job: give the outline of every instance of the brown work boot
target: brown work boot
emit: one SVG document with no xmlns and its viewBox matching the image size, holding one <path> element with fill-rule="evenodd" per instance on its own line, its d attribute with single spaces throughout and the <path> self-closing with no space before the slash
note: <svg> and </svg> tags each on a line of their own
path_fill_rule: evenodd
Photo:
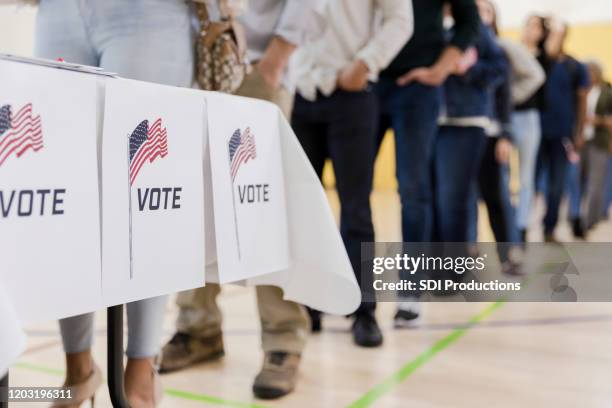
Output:
<svg viewBox="0 0 612 408">
<path fill-rule="evenodd" d="M 196 337 L 186 333 L 176 332 L 172 338 L 162 349 L 162 356 L 160 364 L 159 373 L 167 373 L 185 368 L 201 362 L 213 360 L 222 357 L 224 354 L 223 340 L 221 332 L 213 336 L 204 338 Z"/>
<path fill-rule="evenodd" d="M 253 387 L 253 391 L 256 397 L 263 399 L 275 399 L 286 395 L 294 390 L 297 378 L 297 373 L 301 357 L 300 354 L 284 352 L 266 352 L 262 369 L 255 379 Z"/>
</svg>

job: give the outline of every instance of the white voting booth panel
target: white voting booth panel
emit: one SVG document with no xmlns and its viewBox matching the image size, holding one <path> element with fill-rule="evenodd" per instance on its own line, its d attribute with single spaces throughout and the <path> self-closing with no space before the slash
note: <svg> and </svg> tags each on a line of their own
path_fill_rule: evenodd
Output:
<svg viewBox="0 0 612 408">
<path fill-rule="evenodd" d="M 103 136 L 102 140 L 103 220 L 103 261 L 102 282 L 105 305 L 112 305 L 175 292 L 204 285 L 204 247 L 203 137 L 205 125 L 205 102 L 202 94 L 194 90 L 170 87 L 122 79 L 109 79 L 106 83 Z"/>
<path fill-rule="evenodd" d="M 101 300 L 99 193 L 96 136 L 98 131 L 97 108 L 97 76 L 0 60 L 0 275 L 22 322 L 43 321 L 99 309 Z"/>
</svg>

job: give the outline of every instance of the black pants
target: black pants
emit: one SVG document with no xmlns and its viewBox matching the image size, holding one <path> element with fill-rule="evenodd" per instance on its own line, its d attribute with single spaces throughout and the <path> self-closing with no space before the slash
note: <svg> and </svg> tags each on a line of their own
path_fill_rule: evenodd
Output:
<svg viewBox="0 0 612 408">
<path fill-rule="evenodd" d="M 490 222 L 496 241 L 503 244 L 497 246 L 501 262 L 508 260 L 508 251 L 510 246 L 503 243 L 516 243 L 518 240 L 518 233 L 515 221 L 514 209 L 511 203 L 508 182 L 508 165 L 500 164 L 496 157 L 496 148 L 499 138 L 488 137 L 486 146 L 482 161 L 478 179 L 478 183 L 480 194 L 487 207 Z"/>
<path fill-rule="evenodd" d="M 310 102 L 297 94 L 292 117 L 292 126 L 316 173 L 321 177 L 325 161 L 329 157 L 333 165 L 341 208 L 340 225 L 340 232 L 358 282 L 362 288 L 372 289 L 372 274 L 361 273 L 361 242 L 374 242 L 374 232 L 371 215 L 370 198 L 372 187 L 373 169 L 378 118 L 377 98 L 370 91 L 358 92 L 337 91 L 328 97 L 318 94 L 316 102 Z M 372 312 L 377 304 L 373 302 L 363 302 L 357 312 Z"/>
</svg>

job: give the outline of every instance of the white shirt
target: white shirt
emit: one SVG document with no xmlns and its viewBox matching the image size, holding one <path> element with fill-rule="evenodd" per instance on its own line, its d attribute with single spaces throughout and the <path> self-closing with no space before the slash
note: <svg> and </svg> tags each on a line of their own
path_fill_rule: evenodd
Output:
<svg viewBox="0 0 612 408">
<path fill-rule="evenodd" d="M 299 93 L 308 100 L 315 100 L 318 89 L 325 95 L 335 92 L 338 72 L 356 59 L 362 59 L 369 68 L 371 81 L 376 81 L 379 72 L 387 66 L 411 37 L 414 29 L 412 0 L 329 0 L 325 6 L 324 11 L 326 26 L 321 36 L 298 49 L 292 60 L 292 69 Z"/>
<path fill-rule="evenodd" d="M 588 94 L 587 99 L 587 118 L 595 117 L 597 105 L 601 94 L 601 87 L 595 85 Z M 592 124 L 588 124 L 585 128 L 585 140 L 590 140 L 594 137 L 595 133 L 595 128 Z"/>
</svg>

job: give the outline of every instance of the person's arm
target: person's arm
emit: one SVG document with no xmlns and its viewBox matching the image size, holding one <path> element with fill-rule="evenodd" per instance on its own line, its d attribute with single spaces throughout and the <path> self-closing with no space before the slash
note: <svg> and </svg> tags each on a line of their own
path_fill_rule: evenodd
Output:
<svg viewBox="0 0 612 408">
<path fill-rule="evenodd" d="M 501 40 L 500 43 L 509 59 L 512 70 L 511 92 L 513 105 L 518 105 L 525 102 L 537 92 L 544 83 L 546 78 L 544 70 L 535 57 L 531 54 L 527 48 L 520 44 L 509 40 Z"/>
<path fill-rule="evenodd" d="M 584 142 L 584 130 L 587 117 L 587 101 L 590 84 L 590 79 L 588 71 L 584 65 L 579 63 L 579 75 L 576 92 L 576 127 L 575 144 L 577 149 L 581 149 Z"/>
<path fill-rule="evenodd" d="M 478 50 L 479 54 L 476 62 L 464 75 L 460 75 L 461 80 L 465 82 L 481 88 L 487 88 L 494 89 L 501 85 L 507 76 L 509 71 L 509 66 L 507 58 L 504 52 L 497 43 L 492 34 L 488 29 L 484 27 L 478 40 Z"/>
<path fill-rule="evenodd" d="M 455 22 L 454 31 L 455 33 L 449 44 L 442 53 L 434 65 L 424 68 L 417 68 L 406 73 L 397 80 L 398 85 L 403 86 L 415 81 L 432 86 L 439 86 L 454 72 L 463 55 L 463 53 L 469 46 L 473 44 L 478 35 L 480 28 L 480 17 L 474 0 L 449 0 L 452 10 L 453 17 Z"/>
<path fill-rule="evenodd" d="M 285 70 L 289 62 L 290 57 L 296 48 L 296 45 L 289 42 L 283 38 L 275 35 L 270 42 L 263 55 L 257 64 L 257 68 L 266 83 L 270 86 L 275 89 L 280 86 Z"/>
<path fill-rule="evenodd" d="M 349 91 L 358 91 L 365 88 L 371 75 L 376 75 L 387 66 L 409 40 L 413 33 L 414 29 L 412 2 L 404 0 L 376 0 L 376 4 L 382 12 L 382 24 L 380 28 L 367 44 L 357 53 L 354 60 L 338 73 L 338 86 L 342 89 Z"/>
<path fill-rule="evenodd" d="M 256 67 L 268 85 L 276 89 L 279 87 L 291 55 L 295 49 L 306 41 L 310 33 L 320 28 L 317 23 L 321 22 L 316 18 L 320 16 L 316 9 L 319 3 L 318 0 L 286 0 L 283 10 L 274 30 L 274 36 Z"/>
</svg>

